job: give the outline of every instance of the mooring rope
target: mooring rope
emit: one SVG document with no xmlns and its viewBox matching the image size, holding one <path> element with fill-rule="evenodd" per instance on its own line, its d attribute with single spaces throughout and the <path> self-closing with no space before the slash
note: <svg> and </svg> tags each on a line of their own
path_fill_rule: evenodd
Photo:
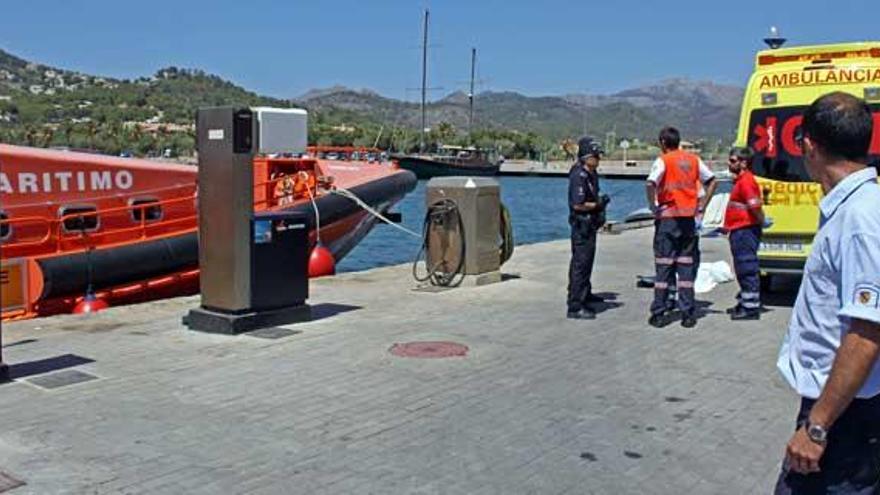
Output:
<svg viewBox="0 0 880 495">
<path fill-rule="evenodd" d="M 329 191 L 331 193 L 345 197 L 353 201 L 369 213 L 391 226 L 414 237 L 421 239 L 422 235 L 397 223 L 390 220 L 365 202 L 352 192 L 344 188 L 336 186 L 336 188 Z"/>
</svg>

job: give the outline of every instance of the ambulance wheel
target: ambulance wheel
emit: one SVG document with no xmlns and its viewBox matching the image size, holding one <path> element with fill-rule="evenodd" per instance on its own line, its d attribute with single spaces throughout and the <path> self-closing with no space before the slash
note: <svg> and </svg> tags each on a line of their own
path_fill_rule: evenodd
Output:
<svg viewBox="0 0 880 495">
<path fill-rule="evenodd" d="M 760 276 L 760 288 L 762 293 L 768 293 L 772 292 L 772 283 L 773 279 L 771 275 L 762 273 Z"/>
</svg>

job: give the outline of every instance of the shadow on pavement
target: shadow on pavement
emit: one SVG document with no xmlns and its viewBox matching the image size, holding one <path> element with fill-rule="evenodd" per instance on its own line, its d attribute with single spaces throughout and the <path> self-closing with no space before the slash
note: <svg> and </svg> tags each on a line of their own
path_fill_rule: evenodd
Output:
<svg viewBox="0 0 880 495">
<path fill-rule="evenodd" d="M 65 354 L 59 356 L 35 361 L 13 364 L 9 364 L 9 374 L 11 379 L 17 379 L 64 369 L 95 362 L 94 360 L 73 354 Z"/>
<path fill-rule="evenodd" d="M 787 307 L 792 308 L 795 302 L 800 285 L 802 276 L 797 275 L 774 275 L 771 280 L 769 286 L 764 287 L 761 295 L 763 305 L 768 306 Z"/>
<path fill-rule="evenodd" d="M 624 306 L 624 303 L 617 301 L 620 293 L 610 292 L 599 292 L 594 294 L 603 298 L 605 301 L 601 303 L 592 303 L 588 305 L 595 311 L 596 315 L 607 311 L 616 309 Z"/>
<path fill-rule="evenodd" d="M 311 321 L 316 321 L 332 317 L 341 314 L 362 309 L 364 307 L 351 305 L 331 303 L 322 303 L 311 306 L 312 317 Z"/>
</svg>

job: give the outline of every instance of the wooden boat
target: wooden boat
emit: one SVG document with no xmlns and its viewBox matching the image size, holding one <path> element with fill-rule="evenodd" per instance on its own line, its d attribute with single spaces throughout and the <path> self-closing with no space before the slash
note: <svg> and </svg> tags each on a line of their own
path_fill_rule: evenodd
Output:
<svg viewBox="0 0 880 495">
<path fill-rule="evenodd" d="M 442 146 L 437 154 L 393 155 L 401 168 L 412 171 L 420 179 L 429 179 L 433 177 L 456 176 L 492 176 L 497 175 L 503 160 L 495 158 L 492 153 L 474 147 Z"/>
</svg>

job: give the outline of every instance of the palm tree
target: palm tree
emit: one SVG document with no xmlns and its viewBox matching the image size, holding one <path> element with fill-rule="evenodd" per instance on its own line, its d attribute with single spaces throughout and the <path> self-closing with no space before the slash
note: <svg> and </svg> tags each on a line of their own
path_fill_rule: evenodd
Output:
<svg viewBox="0 0 880 495">
<path fill-rule="evenodd" d="M 70 147 L 71 141 L 71 137 L 74 131 L 74 127 L 72 123 L 66 120 L 62 128 L 62 132 L 64 136 L 65 140 L 65 145 Z"/>
<path fill-rule="evenodd" d="M 93 150 L 95 147 L 95 138 L 98 132 L 98 128 L 96 122 L 89 122 L 87 127 L 87 131 L 89 146 Z"/>
<path fill-rule="evenodd" d="M 37 135 L 36 131 L 32 126 L 28 125 L 25 129 L 25 138 L 27 145 L 32 147 L 35 146 L 36 142 Z"/>
<path fill-rule="evenodd" d="M 120 129 L 119 129 L 117 124 L 113 123 L 109 123 L 104 126 L 103 127 L 104 134 L 110 139 L 111 143 L 118 148 L 119 146 Z M 118 150 L 114 149 L 113 151 L 115 154 Z M 105 149 L 104 151 L 109 151 Z"/>
<path fill-rule="evenodd" d="M 565 155 L 566 159 L 574 159 L 576 155 L 577 151 L 577 144 L 571 138 L 567 138 L 562 141 L 561 146 L 560 146 Z"/>
<path fill-rule="evenodd" d="M 43 131 L 43 140 L 42 147 L 48 148 L 51 144 L 52 140 L 54 136 L 54 130 L 50 127 L 46 127 Z"/>
</svg>

